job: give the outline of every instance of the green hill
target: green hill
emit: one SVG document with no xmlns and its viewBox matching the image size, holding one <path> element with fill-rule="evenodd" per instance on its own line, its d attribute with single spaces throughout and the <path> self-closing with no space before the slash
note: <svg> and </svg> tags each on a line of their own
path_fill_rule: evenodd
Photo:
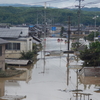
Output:
<svg viewBox="0 0 100 100">
<path fill-rule="evenodd" d="M 45 13 L 46 15 L 47 22 L 51 24 L 52 23 L 57 23 L 66 24 L 68 20 L 68 16 L 72 17 L 71 18 L 71 24 L 76 25 L 77 25 L 78 16 L 77 14 L 78 10 L 77 9 L 73 10 L 69 9 L 65 9 L 51 8 L 47 8 L 46 10 L 42 7 L 15 7 L 10 6 L 6 7 L 0 7 L 0 23 L 5 23 L 18 24 L 27 23 L 36 24 L 38 18 L 38 23 L 41 24 L 45 23 L 44 22 Z M 96 11 L 89 11 L 81 10 L 81 23 L 85 25 L 94 25 L 94 20 L 92 18 L 96 15 L 100 16 L 100 12 L 98 11 L 94 12 Z M 99 25 L 100 23 L 100 18 L 98 18 L 97 21 L 97 25 Z"/>
</svg>

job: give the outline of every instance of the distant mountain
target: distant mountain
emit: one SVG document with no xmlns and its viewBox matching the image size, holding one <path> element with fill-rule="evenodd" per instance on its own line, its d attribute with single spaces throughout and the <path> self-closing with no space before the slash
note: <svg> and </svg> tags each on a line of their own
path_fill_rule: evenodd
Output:
<svg viewBox="0 0 100 100">
<path fill-rule="evenodd" d="M 19 7 L 44 7 L 41 5 L 34 5 L 24 4 L 20 4 L 14 3 L 16 4 L 0 4 L 0 6 L 3 6 L 1 7 L 6 6 Z M 86 11 L 100 11 L 100 8 L 96 7 L 87 8 L 85 7 L 86 8 L 81 8 L 81 10 Z M 67 8 L 66 6 L 66 8 L 62 8 L 64 9 L 77 10 L 75 9 Z M 56 7 L 49 7 L 52 8 L 58 8 Z M 60 9 L 59 7 L 58 9 Z"/>
<path fill-rule="evenodd" d="M 96 7 L 93 7 L 89 8 L 82 8 L 83 11 L 100 11 L 100 8 Z"/>
<path fill-rule="evenodd" d="M 20 7 L 43 7 L 40 5 L 34 5 L 22 4 L 0 4 L 0 6 L 7 6 Z"/>
<path fill-rule="evenodd" d="M 86 8 L 81 8 L 81 10 L 86 11 L 100 11 L 100 8 L 96 7 L 92 7 L 90 8 L 84 7 Z M 76 9 L 65 8 L 65 9 L 76 10 Z"/>
</svg>

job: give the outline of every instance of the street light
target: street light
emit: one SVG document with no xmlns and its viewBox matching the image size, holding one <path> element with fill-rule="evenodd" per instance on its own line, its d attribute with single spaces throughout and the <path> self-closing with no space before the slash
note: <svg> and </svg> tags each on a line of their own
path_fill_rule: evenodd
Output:
<svg viewBox="0 0 100 100">
<path fill-rule="evenodd" d="M 96 15 L 98 16 L 94 16 L 93 18 L 95 21 L 95 28 L 94 37 L 94 41 L 95 41 L 96 29 L 96 19 L 100 16 Z"/>
</svg>

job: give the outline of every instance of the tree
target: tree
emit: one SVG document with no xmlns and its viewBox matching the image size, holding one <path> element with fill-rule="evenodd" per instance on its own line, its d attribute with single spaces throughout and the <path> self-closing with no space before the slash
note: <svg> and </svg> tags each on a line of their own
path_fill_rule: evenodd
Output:
<svg viewBox="0 0 100 100">
<path fill-rule="evenodd" d="M 89 66 L 90 67 L 94 66 L 92 67 L 100 66 L 100 42 L 97 41 L 89 44 L 89 48 L 87 47 L 84 51 L 80 51 L 80 56 L 79 54 L 80 59 L 84 61 L 83 66 L 87 66 L 85 67 Z"/>
<path fill-rule="evenodd" d="M 97 38 L 100 33 L 99 32 L 93 33 L 95 32 L 91 32 L 86 38 L 87 40 L 92 41 L 94 40 L 94 33 Z"/>
</svg>

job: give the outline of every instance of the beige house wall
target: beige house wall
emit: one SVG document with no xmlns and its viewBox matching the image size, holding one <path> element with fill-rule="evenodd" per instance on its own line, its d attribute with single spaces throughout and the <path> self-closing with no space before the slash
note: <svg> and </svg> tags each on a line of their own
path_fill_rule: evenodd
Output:
<svg viewBox="0 0 100 100">
<path fill-rule="evenodd" d="M 21 52 L 25 51 L 24 52 L 32 51 L 32 45 L 33 45 L 32 41 L 32 37 L 28 37 L 30 38 L 26 38 L 26 42 L 25 40 L 21 41 L 23 40 L 19 41 L 10 41 L 8 42 L 15 43 L 20 43 L 20 50 L 6 50 L 5 54 L 5 58 L 20 58 L 21 56 Z"/>
<path fill-rule="evenodd" d="M 5 70 L 5 44 L 1 45 L 0 46 L 2 46 L 2 56 L 0 56 L 0 69 Z"/>
</svg>

